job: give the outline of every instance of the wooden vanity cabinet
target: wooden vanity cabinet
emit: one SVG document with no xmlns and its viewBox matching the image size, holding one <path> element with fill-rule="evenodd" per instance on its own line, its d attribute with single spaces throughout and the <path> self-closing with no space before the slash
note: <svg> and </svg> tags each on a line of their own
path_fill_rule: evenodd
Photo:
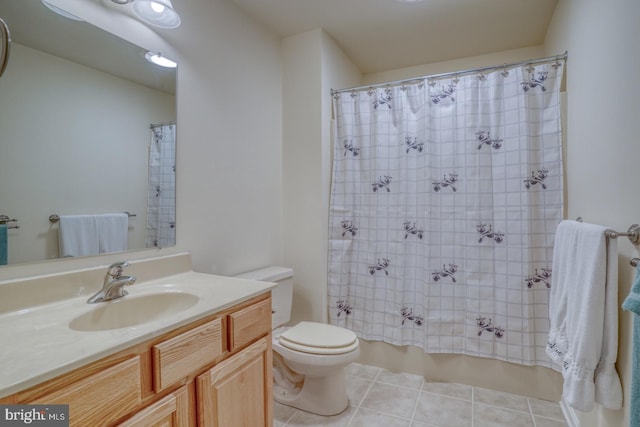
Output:
<svg viewBox="0 0 640 427">
<path fill-rule="evenodd" d="M 221 427 L 272 427 L 271 300 L 269 292 L 248 301 L 160 336 L 31 388 L 2 399 L 2 403 L 70 404 L 70 426 L 173 427 L 216 426 Z"/>
<path fill-rule="evenodd" d="M 252 426 L 271 426 L 273 417 L 271 401 L 265 398 L 271 395 L 272 382 L 271 369 L 272 364 L 271 341 L 270 337 L 265 337 L 254 343 L 244 350 L 214 366 L 205 373 L 197 377 L 197 400 L 199 419 L 198 425 L 203 427 Z"/>
</svg>

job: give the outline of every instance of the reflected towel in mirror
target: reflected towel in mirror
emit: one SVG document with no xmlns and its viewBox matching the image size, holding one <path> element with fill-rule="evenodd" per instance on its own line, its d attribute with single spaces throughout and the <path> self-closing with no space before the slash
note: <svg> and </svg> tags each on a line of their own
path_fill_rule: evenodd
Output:
<svg viewBox="0 0 640 427">
<path fill-rule="evenodd" d="M 61 215 L 59 223 L 59 241 L 60 257 L 66 257 L 85 256 L 124 251 L 127 249 L 128 216 L 122 212 L 112 214 L 86 215 Z"/>
<path fill-rule="evenodd" d="M 6 224 L 0 224 L 0 265 L 7 265 L 8 261 L 8 241 L 7 228 Z"/>
</svg>

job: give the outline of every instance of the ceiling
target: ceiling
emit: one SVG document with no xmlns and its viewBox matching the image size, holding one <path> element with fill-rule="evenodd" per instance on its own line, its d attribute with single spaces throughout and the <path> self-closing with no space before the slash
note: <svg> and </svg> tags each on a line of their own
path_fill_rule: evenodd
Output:
<svg viewBox="0 0 640 427">
<path fill-rule="evenodd" d="M 542 44 L 558 0 L 424 0 L 417 2 L 398 0 L 232 0 L 251 16 L 281 36 L 285 37 L 319 28 L 329 33 L 363 74 L 370 73 L 467 57 Z"/>
</svg>

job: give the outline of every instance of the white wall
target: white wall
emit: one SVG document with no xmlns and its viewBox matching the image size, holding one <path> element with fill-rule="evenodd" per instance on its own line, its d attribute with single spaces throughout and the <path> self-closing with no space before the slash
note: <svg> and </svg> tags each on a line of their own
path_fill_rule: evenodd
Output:
<svg viewBox="0 0 640 427">
<path fill-rule="evenodd" d="M 178 245 L 192 251 L 195 270 L 203 272 L 221 274 L 234 274 L 254 268 L 282 263 L 282 220 L 283 214 L 282 161 L 282 63 L 280 38 L 248 18 L 237 6 L 226 0 L 189 0 L 180 11 L 183 21 L 182 25 L 171 38 L 180 53 L 181 65 L 178 74 L 178 104 L 179 138 L 177 179 L 178 209 Z"/>
<path fill-rule="evenodd" d="M 606 225 L 617 230 L 626 231 L 629 225 L 640 222 L 640 206 L 637 199 L 640 170 L 638 163 L 640 156 L 640 144 L 637 139 L 640 134 L 640 87 L 636 82 L 640 68 L 640 29 L 640 3 L 636 0 L 561 0 L 558 5 L 545 40 L 545 47 L 548 53 L 567 50 L 569 55 L 566 72 L 568 105 L 566 172 L 567 176 L 568 218 L 581 216 L 585 221 Z M 578 413 L 581 426 L 615 427 L 628 425 L 630 390 L 632 337 L 632 314 L 620 311 L 620 343 L 617 367 L 623 383 L 625 408 L 619 411 L 611 411 L 598 406 L 590 413 Z M 619 238 L 619 303 L 628 295 L 634 272 L 629 263 L 630 258 L 638 255 L 638 247 L 634 247 L 627 238 Z"/>
<path fill-rule="evenodd" d="M 412 78 L 417 77 L 470 69 L 481 67 L 512 63 L 544 56 L 544 49 L 542 45 L 499 52 L 489 54 L 463 58 L 435 63 L 425 64 L 404 68 L 389 70 L 381 72 L 365 74 L 363 77 L 363 85 L 373 84 Z"/>
<path fill-rule="evenodd" d="M 293 321 L 305 320 L 326 321 L 326 283 L 328 204 L 330 177 L 331 137 L 331 105 L 330 88 L 360 84 L 360 73 L 324 30 L 314 30 L 283 39 L 284 76 L 284 140 L 283 145 L 284 231 L 284 263 L 295 270 L 294 302 L 292 316 Z"/>
<path fill-rule="evenodd" d="M 148 146 L 150 142 L 149 124 L 176 120 L 174 96 L 14 43 L 11 49 L 10 65 L 0 81 L 0 148 L 0 196 L 2 213 L 19 219 L 20 230 L 9 230 L 9 264 L 46 260 L 59 257 L 57 227 L 48 221 L 49 214 L 85 214 L 129 211 L 138 215 L 129 221 L 129 248 L 144 248 L 146 210 Z"/>
</svg>

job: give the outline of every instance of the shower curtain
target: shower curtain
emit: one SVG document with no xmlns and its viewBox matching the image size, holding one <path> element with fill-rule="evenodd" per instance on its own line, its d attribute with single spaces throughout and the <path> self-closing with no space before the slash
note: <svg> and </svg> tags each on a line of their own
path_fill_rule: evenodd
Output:
<svg viewBox="0 0 640 427">
<path fill-rule="evenodd" d="M 175 192 L 176 176 L 175 172 L 176 150 L 176 123 L 151 125 L 151 141 L 149 149 L 149 169 L 145 247 L 163 247 L 175 245 Z"/>
<path fill-rule="evenodd" d="M 493 358 L 516 363 L 553 367 L 545 352 L 548 328 L 548 301 L 554 232 L 563 214 L 563 182 L 559 90 L 564 63 L 552 63 L 423 82 L 334 94 L 335 140 L 330 208 L 328 282 L 330 322 L 353 330 L 364 339 L 420 347 L 429 353 L 457 353 Z"/>
</svg>

